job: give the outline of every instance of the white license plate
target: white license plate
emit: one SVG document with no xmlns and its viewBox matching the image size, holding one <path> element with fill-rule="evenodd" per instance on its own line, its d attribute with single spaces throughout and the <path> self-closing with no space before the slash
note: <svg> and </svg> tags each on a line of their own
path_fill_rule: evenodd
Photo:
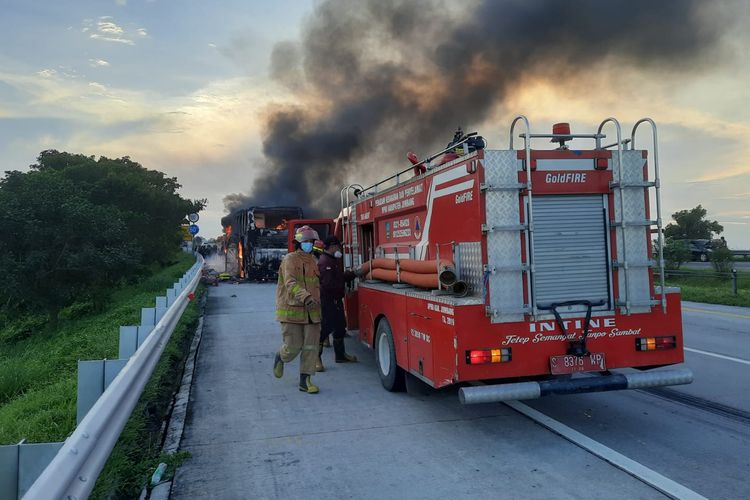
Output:
<svg viewBox="0 0 750 500">
<path fill-rule="evenodd" d="M 566 355 L 554 356 L 550 357 L 550 368 L 552 374 L 566 374 L 579 372 L 606 371 L 605 357 L 603 353 L 590 353 L 584 356 Z"/>
</svg>

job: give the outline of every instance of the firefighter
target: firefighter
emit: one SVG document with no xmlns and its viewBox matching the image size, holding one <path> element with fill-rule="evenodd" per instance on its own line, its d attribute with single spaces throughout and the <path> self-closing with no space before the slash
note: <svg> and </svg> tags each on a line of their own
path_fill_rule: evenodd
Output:
<svg viewBox="0 0 750 500">
<path fill-rule="evenodd" d="M 315 260 L 311 254 L 313 249 L 314 241 L 318 239 L 318 233 L 308 226 L 301 226 L 295 233 L 294 244 L 296 250 L 286 255 L 280 265 L 277 289 L 276 310 L 276 318 L 281 324 L 283 344 L 275 356 L 273 371 L 276 378 L 282 378 L 284 370 L 284 364 L 293 361 L 301 352 L 299 390 L 311 394 L 319 393 L 319 388 L 312 383 L 311 377 L 315 372 L 320 331 L 321 313 L 319 271 Z"/>
<path fill-rule="evenodd" d="M 357 362 L 357 357 L 346 353 L 344 341 L 346 334 L 346 321 L 344 311 L 343 298 L 345 294 L 345 283 L 353 280 L 356 275 L 351 271 L 344 271 L 342 261 L 341 244 L 335 236 L 329 236 L 325 241 L 325 251 L 321 256 L 318 262 L 321 286 L 322 325 L 318 352 L 320 361 L 316 367 L 317 371 L 325 371 L 320 357 L 322 354 L 324 342 L 329 334 L 333 333 L 333 344 L 336 363 Z"/>
<path fill-rule="evenodd" d="M 313 248 L 312 254 L 317 263 L 325 250 L 325 246 L 323 241 L 319 240 L 315 240 Z M 319 357 L 318 361 L 316 363 L 316 371 L 320 372 L 325 371 L 324 367 L 323 367 Z M 329 340 L 327 335 L 323 342 L 323 347 L 332 347 Z"/>
</svg>

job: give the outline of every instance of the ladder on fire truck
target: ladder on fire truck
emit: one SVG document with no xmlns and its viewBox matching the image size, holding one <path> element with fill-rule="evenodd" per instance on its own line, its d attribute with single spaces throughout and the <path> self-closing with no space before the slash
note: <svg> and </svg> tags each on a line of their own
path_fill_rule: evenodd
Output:
<svg viewBox="0 0 750 500">
<path fill-rule="evenodd" d="M 616 302 L 626 314 L 659 304 L 665 314 L 666 307 L 663 249 L 663 232 L 661 212 L 660 179 L 657 127 L 651 118 L 643 118 L 634 124 L 630 139 L 622 140 L 621 125 L 615 118 L 610 117 L 601 122 L 595 134 L 531 134 L 528 118 L 520 114 L 513 121 L 510 128 L 509 149 L 514 150 L 513 142 L 515 125 L 522 120 L 525 126 L 525 133 L 518 134 L 524 141 L 524 169 L 526 173 L 526 185 L 511 184 L 490 186 L 491 190 L 514 190 L 521 189 L 526 191 L 526 221 L 520 225 L 487 228 L 493 231 L 513 231 L 523 230 L 528 244 L 527 262 L 521 262 L 521 269 L 527 273 L 530 306 L 527 311 L 537 318 L 540 307 L 536 299 L 536 270 L 534 264 L 535 249 L 533 203 L 533 191 L 531 169 L 531 140 L 536 138 L 563 139 L 595 139 L 597 151 L 617 146 L 616 155 L 613 159 L 613 177 L 617 178 L 610 183 L 610 190 L 615 196 L 615 214 L 610 227 L 616 231 L 618 259 L 612 266 L 617 268 L 620 281 L 620 296 Z M 658 237 L 658 266 L 660 277 L 660 301 L 650 300 L 650 289 L 648 300 L 630 301 L 634 293 L 632 285 L 634 270 L 655 267 L 650 257 L 646 261 L 628 260 L 628 248 L 646 244 L 641 228 L 655 226 Z M 654 175 L 654 180 L 643 179 L 643 170 L 639 168 L 625 168 L 626 157 L 636 158 L 635 142 L 637 129 L 643 123 L 649 123 L 652 127 Z M 636 219 L 630 214 L 645 212 L 645 200 L 639 208 L 637 199 L 644 200 L 643 189 L 655 188 L 655 196 L 657 216 L 656 220 Z M 610 122 L 616 127 L 617 143 L 601 146 L 601 140 L 607 137 L 601 131 Z M 630 151 L 623 149 L 630 143 Z"/>
<path fill-rule="evenodd" d="M 345 269 L 353 269 L 363 263 L 355 261 L 355 256 L 358 255 L 358 241 L 356 215 L 354 208 L 354 203 L 351 196 L 363 192 L 364 188 L 359 184 L 351 184 L 341 189 L 340 193 L 341 209 L 340 214 L 343 240 L 341 243 Z"/>
<path fill-rule="evenodd" d="M 385 189 L 400 185 L 402 181 L 402 176 L 406 175 L 408 180 L 412 180 L 415 169 L 421 166 L 425 166 L 428 173 L 430 168 L 430 162 L 448 152 L 466 143 L 478 134 L 474 132 L 463 135 L 460 139 L 453 140 L 445 149 L 433 154 L 418 162 L 366 188 L 359 184 L 351 184 L 341 189 L 340 194 L 342 225 L 343 235 L 342 250 L 345 269 L 351 269 L 362 264 L 359 254 L 360 243 L 357 228 L 356 202 L 360 197 L 373 195 Z M 366 256 L 365 261 L 379 256 L 374 253 L 374 247 L 370 245 L 371 254 Z M 410 245 L 408 254 L 410 258 L 414 258 L 416 248 Z M 437 250 L 439 254 L 439 245 Z"/>
</svg>

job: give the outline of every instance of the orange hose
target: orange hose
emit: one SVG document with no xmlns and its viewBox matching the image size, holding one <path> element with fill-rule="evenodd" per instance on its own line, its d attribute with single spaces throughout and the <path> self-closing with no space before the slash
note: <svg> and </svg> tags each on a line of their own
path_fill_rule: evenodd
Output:
<svg viewBox="0 0 750 500">
<path fill-rule="evenodd" d="M 426 274 L 438 274 L 438 264 L 436 260 L 428 260 L 402 259 L 399 262 L 400 270 L 413 273 Z M 376 269 L 397 270 L 396 259 L 381 258 L 377 258 L 366 262 L 362 266 L 363 273 L 370 273 L 370 268 Z M 440 264 L 440 272 L 446 269 L 451 270 L 455 269 L 451 261 L 441 259 Z"/>
<path fill-rule="evenodd" d="M 396 270 L 382 269 L 377 268 L 372 270 L 371 276 L 375 279 L 388 282 L 397 283 L 406 283 L 421 288 L 436 289 L 441 288 L 437 273 L 429 274 L 424 274 L 405 271 L 400 271 L 400 281 Z"/>
</svg>

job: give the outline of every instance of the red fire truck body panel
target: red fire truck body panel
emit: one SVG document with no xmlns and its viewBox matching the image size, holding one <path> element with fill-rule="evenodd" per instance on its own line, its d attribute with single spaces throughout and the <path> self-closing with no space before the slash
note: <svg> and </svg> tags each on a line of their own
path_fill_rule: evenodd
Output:
<svg viewBox="0 0 750 500">
<path fill-rule="evenodd" d="M 359 287 L 358 298 L 362 305 L 359 309 L 360 340 L 373 347 L 376 321 L 387 319 L 393 331 L 399 365 L 408 372 L 421 378 L 437 388 L 461 382 L 529 377 L 550 375 L 550 357 L 566 354 L 567 345 L 554 320 L 490 325 L 482 305 L 452 306 L 427 298 L 420 299 L 403 295 L 398 296 L 381 289 L 381 285 Z M 615 314 L 592 318 L 588 344 L 589 351 L 605 354 L 607 369 L 662 366 L 684 362 L 679 294 L 669 293 L 667 297 L 668 307 L 667 316 L 663 315 L 658 305 L 652 314 L 636 314 L 628 316 Z M 505 363 L 471 365 L 466 363 L 466 352 L 478 349 L 496 349 L 500 347 L 512 348 L 512 361 Z M 635 339 L 665 335 L 676 336 L 676 349 L 647 351 L 637 351 Z M 582 335 L 582 318 L 572 319 L 568 334 Z"/>
</svg>

